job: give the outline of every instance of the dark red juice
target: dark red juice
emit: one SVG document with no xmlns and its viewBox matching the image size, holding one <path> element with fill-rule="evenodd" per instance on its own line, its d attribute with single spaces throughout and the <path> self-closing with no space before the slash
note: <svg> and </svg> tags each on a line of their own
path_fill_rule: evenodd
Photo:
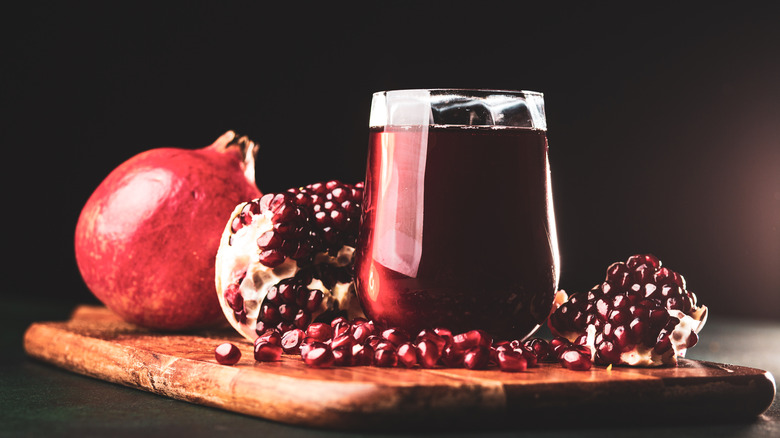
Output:
<svg viewBox="0 0 780 438">
<path fill-rule="evenodd" d="M 522 128 L 414 126 L 371 129 L 366 180 L 364 209 L 356 261 L 358 297 L 366 314 L 380 324 L 402 327 L 411 332 L 441 326 L 457 331 L 480 328 L 501 339 L 522 338 L 534 331 L 548 317 L 558 280 L 557 241 L 551 197 L 545 131 Z"/>
</svg>

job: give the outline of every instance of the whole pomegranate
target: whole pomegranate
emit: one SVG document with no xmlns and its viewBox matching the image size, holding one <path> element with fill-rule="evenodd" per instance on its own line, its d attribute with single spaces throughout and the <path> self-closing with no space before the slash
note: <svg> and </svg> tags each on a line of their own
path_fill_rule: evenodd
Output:
<svg viewBox="0 0 780 438">
<path fill-rule="evenodd" d="M 256 144 L 228 130 L 210 146 L 200 149 L 160 148 L 148 150 L 131 158 L 113 170 L 91 195 L 81 212 L 75 231 L 75 253 L 78 266 L 86 285 L 99 300 L 125 320 L 148 328 L 168 330 L 183 330 L 212 326 L 225 321 L 218 301 L 214 295 L 214 263 L 225 218 L 239 202 L 261 196 L 254 179 Z"/>
<path fill-rule="evenodd" d="M 227 219 L 217 255 L 215 280 L 218 298 L 228 320 L 238 332 L 250 340 L 256 339 L 270 329 L 275 329 L 283 334 L 293 329 L 306 329 L 315 319 L 331 319 L 338 315 L 361 316 L 362 311 L 355 295 L 353 279 L 353 257 L 363 196 L 363 183 L 347 184 L 333 180 L 308 185 L 279 193 L 268 193 L 261 197 L 237 205 Z"/>
<path fill-rule="evenodd" d="M 604 281 L 589 290 L 574 293 L 549 317 L 548 324 L 554 335 L 560 336 L 563 343 L 571 342 L 575 346 L 587 346 L 595 363 L 636 366 L 650 366 L 671 365 L 698 341 L 698 333 L 704 326 L 707 316 L 707 307 L 699 304 L 694 293 L 686 289 L 686 281 L 682 275 L 664 266 L 658 258 L 651 254 L 636 254 L 623 261 L 616 262 L 608 267 Z"/>
</svg>

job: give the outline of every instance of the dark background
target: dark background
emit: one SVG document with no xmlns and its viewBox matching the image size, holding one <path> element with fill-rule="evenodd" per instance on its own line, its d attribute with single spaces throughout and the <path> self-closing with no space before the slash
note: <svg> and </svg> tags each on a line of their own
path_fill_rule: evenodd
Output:
<svg viewBox="0 0 780 438">
<path fill-rule="evenodd" d="M 687 278 L 689 286 L 711 310 L 711 317 L 732 316 L 780 317 L 780 14 L 760 3 L 738 2 L 722 5 L 683 2 L 621 3 L 581 2 L 476 2 L 471 6 L 449 2 L 291 3 L 269 6 L 269 2 L 106 2 L 98 3 L 31 4 L 2 12 L 1 126 L 5 215 L 4 249 L 13 262 L 6 270 L 5 294 L 12 298 L 88 302 L 94 300 L 81 281 L 73 254 L 73 235 L 78 213 L 92 191 L 115 166 L 143 150 L 163 146 L 202 148 L 230 128 L 260 143 L 257 184 L 264 193 L 335 177 L 352 183 L 364 177 L 369 106 L 372 92 L 387 89 L 436 87 L 526 89 L 545 92 L 553 185 L 562 260 L 561 287 L 573 293 L 599 283 L 608 264 L 639 252 L 652 252 Z M 464 215 L 472 210 L 464 199 Z"/>
</svg>

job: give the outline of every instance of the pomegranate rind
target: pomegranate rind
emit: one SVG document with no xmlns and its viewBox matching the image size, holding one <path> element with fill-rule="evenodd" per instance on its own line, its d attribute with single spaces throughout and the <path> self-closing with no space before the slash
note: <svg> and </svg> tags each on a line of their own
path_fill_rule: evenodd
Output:
<svg viewBox="0 0 780 438">
<path fill-rule="evenodd" d="M 232 327 L 248 340 L 253 341 L 258 337 L 256 329 L 262 304 L 271 287 L 283 280 L 294 276 L 299 270 L 298 262 L 288 257 L 279 265 L 272 268 L 260 263 L 260 253 L 257 243 L 258 238 L 273 227 L 271 211 L 265 211 L 252 215 L 252 222 L 243 226 L 234 232 L 232 224 L 245 208 L 253 200 L 240 203 L 235 207 L 224 228 L 215 260 L 215 285 L 219 302 L 225 316 Z M 355 295 L 355 287 L 353 282 L 336 282 L 332 288 L 326 287 L 321 280 L 315 278 L 306 287 L 322 291 L 323 299 L 319 307 L 312 312 L 312 320 L 329 309 L 346 310 L 349 318 L 364 316 Z M 355 249 L 345 244 L 335 256 L 320 252 L 314 256 L 313 264 L 324 264 L 342 267 L 351 264 Z M 238 315 L 225 298 L 225 290 L 231 285 L 237 285 L 243 300 L 244 315 Z"/>
</svg>

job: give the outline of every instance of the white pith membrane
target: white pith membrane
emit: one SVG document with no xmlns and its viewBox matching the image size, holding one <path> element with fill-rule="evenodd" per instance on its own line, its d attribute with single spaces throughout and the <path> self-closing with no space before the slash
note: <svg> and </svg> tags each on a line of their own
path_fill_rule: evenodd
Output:
<svg viewBox="0 0 780 438">
<path fill-rule="evenodd" d="M 268 210 L 252 216 L 252 222 L 243 226 L 233 233 L 231 224 L 248 202 L 237 205 L 227 223 L 221 239 L 215 262 L 215 281 L 218 298 L 224 313 L 231 325 L 248 340 L 253 341 L 259 336 L 255 331 L 262 304 L 270 288 L 284 279 L 293 277 L 299 269 L 296 261 L 288 257 L 278 267 L 270 268 L 259 262 L 258 238 L 265 232 L 272 229 L 272 212 Z M 363 315 L 355 294 L 354 283 L 337 282 L 330 290 L 318 279 L 313 279 L 307 287 L 311 289 L 318 289 L 323 292 L 323 299 L 319 309 L 312 312 L 312 320 L 327 310 L 336 308 L 347 311 L 349 319 Z M 314 259 L 315 264 L 324 264 L 341 267 L 351 264 L 355 248 L 348 246 L 343 246 L 335 257 L 325 253 L 318 253 Z M 243 298 L 243 304 L 246 315 L 244 322 L 238 320 L 234 311 L 227 302 L 224 293 L 228 286 L 240 282 L 239 291 Z"/>
<path fill-rule="evenodd" d="M 684 358 L 686 353 L 689 340 L 694 333 L 698 334 L 705 324 L 707 317 L 707 307 L 703 305 L 691 309 L 691 316 L 679 310 L 667 309 L 670 316 L 676 318 L 680 321 L 669 335 L 672 348 L 661 354 L 656 353 L 653 346 L 649 346 L 638 343 L 631 350 L 620 353 L 620 362 L 613 365 L 622 365 L 642 367 L 655 367 L 665 365 L 677 365 L 677 358 Z M 584 345 L 590 348 L 591 354 L 591 360 L 595 360 L 596 354 L 595 340 L 596 336 L 596 327 L 591 324 L 585 328 L 586 340 Z M 577 332 L 571 332 L 562 335 L 571 342 L 575 342 L 582 334 Z"/>
</svg>

